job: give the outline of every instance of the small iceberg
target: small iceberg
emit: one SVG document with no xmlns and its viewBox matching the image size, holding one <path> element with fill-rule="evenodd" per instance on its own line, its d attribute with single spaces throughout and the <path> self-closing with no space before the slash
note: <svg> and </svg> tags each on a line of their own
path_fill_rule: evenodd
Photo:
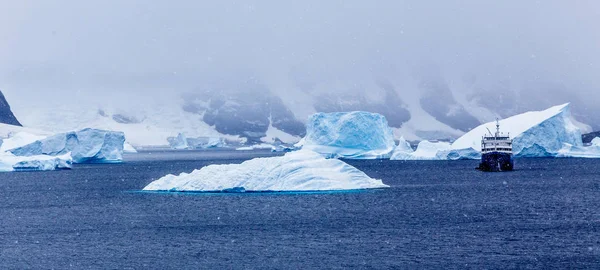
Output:
<svg viewBox="0 0 600 270">
<path fill-rule="evenodd" d="M 93 129 L 84 129 L 79 131 L 57 134 L 8 151 L 17 156 L 37 156 L 41 155 L 60 156 L 70 153 L 74 163 L 108 163 L 121 162 L 123 158 L 125 139 L 124 133 L 120 132 L 109 131 Z"/>
<path fill-rule="evenodd" d="M 439 142 L 421 141 L 418 145 L 416 150 L 414 151 L 410 147 L 407 142 L 401 139 L 399 144 L 394 151 L 392 155 L 391 160 L 445 160 L 450 153 L 452 149 L 450 143 L 444 142 Z"/>
<path fill-rule="evenodd" d="M 337 159 L 327 159 L 318 153 L 307 150 L 294 151 L 279 157 L 257 158 L 239 164 L 221 165 L 211 165 L 195 171 L 189 174 L 183 173 L 178 176 L 168 175 L 151 183 L 143 189 L 146 191 L 175 191 L 218 192 L 233 192 L 286 191 L 326 191 L 382 188 L 389 187 L 380 180 L 371 178 L 361 171 Z"/>
<path fill-rule="evenodd" d="M 316 113 L 309 117 L 307 128 L 307 135 L 296 145 L 306 149 L 311 150 L 325 155 L 329 157 L 351 159 L 372 159 L 389 158 L 395 147 L 393 131 L 389 126 L 386 118 L 379 114 L 366 112 L 356 111 L 354 112 Z"/>
<path fill-rule="evenodd" d="M 70 169 L 72 166 L 72 160 L 69 154 L 58 156 L 53 156 L 41 155 L 27 157 L 17 156 L 7 152 L 0 153 L 0 172 L 23 171 L 48 171 L 66 169 Z"/>
<path fill-rule="evenodd" d="M 191 149 L 197 149 L 220 148 L 225 147 L 227 143 L 226 143 L 225 139 L 217 137 L 207 137 L 187 138 L 184 133 L 180 133 L 175 137 L 171 137 L 167 138 L 169 145 L 172 149 L 178 150 Z"/>
</svg>

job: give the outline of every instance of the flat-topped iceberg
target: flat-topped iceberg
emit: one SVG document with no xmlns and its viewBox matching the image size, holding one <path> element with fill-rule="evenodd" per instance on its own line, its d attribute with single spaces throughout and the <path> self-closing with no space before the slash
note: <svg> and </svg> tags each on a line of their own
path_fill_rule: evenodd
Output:
<svg viewBox="0 0 600 270">
<path fill-rule="evenodd" d="M 70 169 L 72 164 L 72 160 L 70 155 L 56 156 L 47 156 L 43 155 L 27 157 L 16 156 L 10 153 L 5 152 L 0 154 L 0 172 L 21 171 L 44 171 L 66 169 Z"/>
<path fill-rule="evenodd" d="M 502 132 L 509 133 L 513 140 L 513 152 L 516 157 L 553 157 L 557 156 L 566 143 L 576 147 L 582 147 L 583 145 L 580 129 L 574 123 L 571 118 L 570 107 L 568 103 L 563 105 L 556 106 L 543 111 L 528 112 L 505 119 L 499 121 Z M 491 122 L 482 125 L 472 130 L 454 142 L 452 146 L 453 149 L 465 149 L 472 148 L 477 151 L 481 151 L 481 137 L 486 134 L 490 130 L 495 130 L 496 122 Z"/>
<path fill-rule="evenodd" d="M 337 159 L 327 159 L 315 152 L 307 150 L 301 150 L 296 152 L 292 152 L 280 157 L 258 158 L 247 161 L 240 164 L 222 165 L 211 165 L 195 171 L 189 174 L 183 173 L 178 176 L 168 175 L 149 184 L 143 190 L 150 191 L 196 191 L 201 192 L 238 191 L 315 191 L 364 189 L 389 187 L 380 180 L 372 179 L 361 171 Z"/>
<path fill-rule="evenodd" d="M 57 134 L 21 147 L 16 148 L 8 151 L 17 156 L 35 156 L 40 155 L 59 156 L 70 153 L 74 163 L 106 163 L 121 162 L 124 149 L 125 137 L 122 132 L 117 132 L 93 129 L 84 129 L 79 131 Z"/>
<path fill-rule="evenodd" d="M 307 125 L 307 134 L 298 144 L 298 146 L 323 154 L 329 157 L 352 159 L 366 159 L 389 158 L 395 147 L 393 132 L 384 116 L 376 113 L 362 112 L 317 113 L 310 116 Z"/>
<path fill-rule="evenodd" d="M 171 148 L 176 150 L 191 149 L 199 149 L 218 148 L 223 147 L 227 144 L 223 138 L 215 137 L 207 137 L 187 138 L 183 133 L 179 133 L 177 137 L 170 137 L 167 139 Z"/>
</svg>

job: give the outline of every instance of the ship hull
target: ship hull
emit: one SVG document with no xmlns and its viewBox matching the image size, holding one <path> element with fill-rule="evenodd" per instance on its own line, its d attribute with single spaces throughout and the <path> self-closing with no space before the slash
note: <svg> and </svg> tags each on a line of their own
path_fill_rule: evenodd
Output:
<svg viewBox="0 0 600 270">
<path fill-rule="evenodd" d="M 512 154 L 497 152 L 492 152 L 490 153 L 486 153 L 482 155 L 481 163 L 478 168 L 479 170 L 493 172 L 508 171 L 512 171 L 514 167 L 514 163 Z"/>
</svg>

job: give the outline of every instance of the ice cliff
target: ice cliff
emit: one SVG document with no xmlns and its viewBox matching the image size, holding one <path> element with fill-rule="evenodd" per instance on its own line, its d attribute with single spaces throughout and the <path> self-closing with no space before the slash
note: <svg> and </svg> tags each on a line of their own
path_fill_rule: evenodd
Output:
<svg viewBox="0 0 600 270">
<path fill-rule="evenodd" d="M 168 175 L 149 184 L 143 190 L 152 191 L 204 191 L 208 192 L 223 191 L 311 191 L 364 189 L 389 187 L 380 180 L 373 179 L 357 169 L 337 159 L 327 159 L 315 152 L 307 150 L 301 150 L 296 152 L 292 152 L 280 157 L 258 158 L 247 161 L 240 164 L 222 165 L 211 165 L 195 171 L 189 174 L 183 173 L 178 176 Z"/>
<path fill-rule="evenodd" d="M 17 156 L 32 156 L 41 155 L 58 156 L 70 153 L 74 163 L 86 163 L 121 162 L 124 149 L 125 137 L 122 132 L 117 132 L 93 129 L 84 129 L 79 131 L 57 134 L 8 151 Z"/>
<path fill-rule="evenodd" d="M 355 111 L 357 112 L 317 113 L 310 116 L 307 125 L 307 135 L 297 144 L 305 149 L 311 150 L 325 155 L 329 157 L 352 159 L 366 159 L 389 158 L 395 147 L 393 132 L 384 116 L 374 113 Z"/>
</svg>

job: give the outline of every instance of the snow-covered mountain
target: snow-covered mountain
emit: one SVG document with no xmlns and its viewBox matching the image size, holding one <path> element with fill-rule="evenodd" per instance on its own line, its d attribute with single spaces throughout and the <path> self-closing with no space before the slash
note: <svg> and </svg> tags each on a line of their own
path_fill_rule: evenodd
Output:
<svg viewBox="0 0 600 270">
<path fill-rule="evenodd" d="M 128 91 L 111 91 L 104 94 L 80 92 L 65 96 L 49 94 L 33 100 L 28 95 L 13 89 L 5 89 L 16 115 L 24 126 L 50 132 L 63 132 L 86 128 L 106 129 L 125 132 L 128 142 L 136 146 L 167 146 L 167 137 L 176 137 L 180 132 L 189 137 L 216 137 L 249 143 L 272 142 L 276 138 L 289 143 L 296 142 L 305 135 L 305 124 L 309 116 L 316 112 L 357 111 L 375 112 L 384 115 L 393 129 L 396 138 L 403 137 L 410 141 L 426 139 L 453 140 L 483 123 L 508 116 L 557 104 L 564 101 L 571 101 L 572 114 L 584 124 L 575 122 L 584 134 L 600 127 L 600 122 L 593 110 L 586 107 L 586 103 L 567 94 L 544 95 L 544 89 L 560 94 L 560 87 L 550 88 L 549 84 L 527 85 L 531 91 L 522 90 L 524 86 L 517 86 L 504 82 L 485 85 L 471 78 L 459 83 L 430 78 L 417 80 L 412 84 L 379 79 L 372 82 L 344 82 L 317 80 L 294 81 L 285 87 L 269 84 L 256 79 L 240 83 L 217 84 L 206 87 L 176 91 L 168 90 L 162 91 L 160 96 Z M 0 102 L 0 120 L 18 124 L 6 103 Z"/>
</svg>

